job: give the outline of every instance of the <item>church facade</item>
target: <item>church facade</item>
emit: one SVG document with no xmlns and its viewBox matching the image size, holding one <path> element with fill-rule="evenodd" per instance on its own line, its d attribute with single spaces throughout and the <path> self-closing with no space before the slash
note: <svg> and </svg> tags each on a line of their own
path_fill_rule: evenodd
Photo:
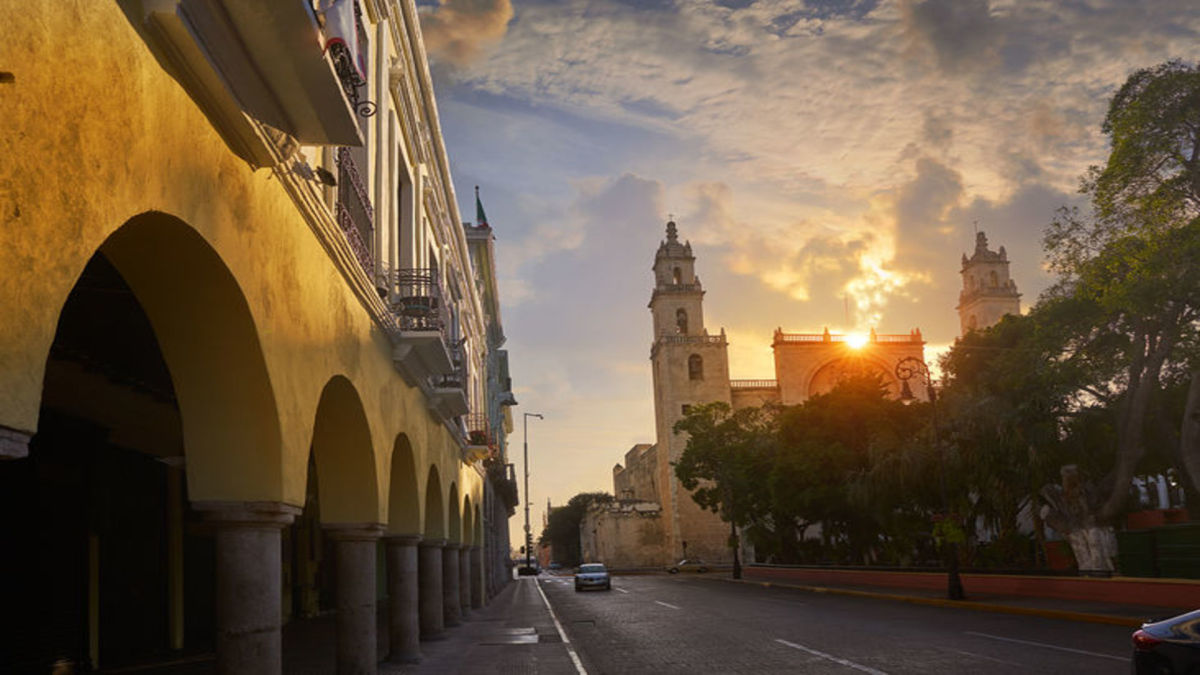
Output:
<svg viewBox="0 0 1200 675">
<path fill-rule="evenodd" d="M 900 334 L 851 335 L 831 333 L 792 333 L 777 329 L 772 337 L 776 377 L 769 379 L 731 379 L 729 370 L 728 343 L 723 329 L 710 333 L 704 321 L 703 302 L 705 291 L 698 275 L 690 243 L 680 241 L 676 223 L 670 221 L 653 263 L 655 285 L 649 303 L 654 331 L 650 355 L 654 391 L 656 443 L 635 445 L 613 469 L 614 503 L 593 506 L 580 528 L 583 557 L 603 561 L 614 567 L 654 567 L 693 557 L 717 564 L 732 562 L 729 546 L 730 526 L 713 513 L 700 508 L 674 475 L 674 467 L 688 442 L 686 436 L 674 433 L 674 426 L 693 405 L 721 401 L 737 409 L 773 402 L 791 406 L 832 389 L 848 369 L 859 370 L 865 365 L 879 372 L 892 392 L 898 397 L 901 385 L 893 373 L 896 363 L 906 357 L 924 358 L 924 340 L 919 328 Z M 974 274 L 986 274 L 1003 262 L 996 275 L 1007 281 L 1007 260 L 983 258 L 988 267 Z M 914 381 L 913 394 L 926 398 L 923 387 Z"/>
</svg>

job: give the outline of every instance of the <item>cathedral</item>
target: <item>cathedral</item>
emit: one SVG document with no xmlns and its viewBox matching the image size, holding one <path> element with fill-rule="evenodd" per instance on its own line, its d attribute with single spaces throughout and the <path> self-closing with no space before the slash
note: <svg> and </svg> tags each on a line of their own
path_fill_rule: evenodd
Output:
<svg viewBox="0 0 1200 675">
<path fill-rule="evenodd" d="M 684 417 L 692 405 L 721 401 L 737 409 L 773 402 L 792 406 L 832 389 L 850 366 L 859 371 L 864 365 L 877 371 L 894 395 L 900 395 L 900 383 L 894 373 L 895 364 L 908 356 L 924 360 L 924 341 L 919 328 L 906 333 L 858 335 L 823 333 L 789 333 L 777 328 L 772 341 L 775 364 L 775 379 L 730 379 L 728 345 L 723 329 L 711 335 L 704 322 L 703 301 L 705 292 L 695 268 L 696 260 L 689 242 L 680 240 L 675 222 L 667 222 L 666 237 L 658 247 L 653 266 L 654 286 L 648 306 L 652 315 L 653 337 L 650 351 L 655 407 L 656 443 L 635 445 L 613 469 L 614 503 L 592 506 L 581 527 L 581 548 L 585 559 L 602 561 L 614 568 L 661 566 L 686 558 L 700 558 L 712 564 L 730 563 L 729 526 L 713 513 L 700 508 L 675 476 L 673 466 L 686 447 L 687 437 L 673 433 L 675 423 Z M 985 234 L 979 232 L 973 257 L 963 256 L 962 271 L 963 286 L 958 307 L 963 332 L 988 327 L 1008 313 L 1019 313 L 1019 295 L 1009 275 L 1006 250 L 989 251 Z M 924 387 L 915 380 L 909 383 L 915 396 L 926 399 Z"/>
</svg>

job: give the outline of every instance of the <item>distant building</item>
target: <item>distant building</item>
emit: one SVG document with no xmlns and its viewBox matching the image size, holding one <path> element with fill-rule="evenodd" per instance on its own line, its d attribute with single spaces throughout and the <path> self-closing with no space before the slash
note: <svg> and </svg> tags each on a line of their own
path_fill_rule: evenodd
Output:
<svg viewBox="0 0 1200 675">
<path fill-rule="evenodd" d="M 732 561 L 728 545 L 729 525 L 712 512 L 701 509 L 675 477 L 673 463 L 679 460 L 688 439 L 672 430 L 692 405 L 721 401 L 739 409 L 771 402 L 793 405 L 833 388 L 847 370 L 860 370 L 864 364 L 878 371 L 895 395 L 901 388 L 893 373 L 895 363 L 907 356 L 923 357 L 924 342 L 919 329 L 906 334 L 850 336 L 830 333 L 798 334 L 777 330 L 773 337 L 776 379 L 730 380 L 725 331 L 710 336 L 703 319 L 703 290 L 689 242 L 679 242 L 676 223 L 668 222 L 666 239 L 658 247 L 653 268 L 655 283 L 650 302 L 654 333 L 651 353 L 656 421 L 656 444 L 636 444 L 613 469 L 614 504 L 592 506 L 581 525 L 581 549 L 614 566 L 660 566 L 690 556 L 716 563 Z M 913 393 L 924 397 L 923 387 L 916 386 Z"/>
<path fill-rule="evenodd" d="M 1006 314 L 1020 315 L 1020 295 L 1013 280 L 1009 277 L 1009 263 L 1005 249 L 1002 245 L 997 252 L 989 250 L 985 232 L 978 232 L 976 236 L 976 248 L 970 259 L 963 253 L 961 273 L 963 284 L 957 309 L 960 319 L 960 334 L 964 335 L 973 330 L 982 330 L 995 324 Z"/>
</svg>

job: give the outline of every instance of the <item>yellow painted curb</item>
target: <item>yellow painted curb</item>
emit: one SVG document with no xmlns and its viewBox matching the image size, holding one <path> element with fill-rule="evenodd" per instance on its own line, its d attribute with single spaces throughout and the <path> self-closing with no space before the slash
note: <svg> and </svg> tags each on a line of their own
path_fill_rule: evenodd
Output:
<svg viewBox="0 0 1200 675">
<path fill-rule="evenodd" d="M 1140 627 L 1145 620 L 1129 617 L 1073 611 L 1005 605 L 964 600 L 960 601 L 938 598 L 933 598 L 850 589 L 800 585 L 724 578 L 718 578 L 723 581 L 759 585 L 765 588 L 778 587 L 817 593 L 889 600 L 931 606 L 945 607 L 1050 618 L 1074 621 L 1133 627 Z"/>
</svg>

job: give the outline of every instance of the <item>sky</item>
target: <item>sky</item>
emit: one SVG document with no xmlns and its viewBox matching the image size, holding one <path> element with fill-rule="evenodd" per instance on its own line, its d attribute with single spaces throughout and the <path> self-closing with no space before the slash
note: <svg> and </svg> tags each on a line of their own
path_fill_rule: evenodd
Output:
<svg viewBox="0 0 1200 675">
<path fill-rule="evenodd" d="M 419 2 L 444 136 L 463 215 L 474 214 L 473 187 L 479 187 L 496 240 L 503 319 L 517 400 L 510 455 L 522 475 L 523 413 L 542 413 L 545 420 L 530 419 L 528 435 L 533 533 L 539 535 L 546 499 L 559 506 L 579 491 L 612 491 L 611 470 L 633 444 L 655 441 L 650 377 L 652 264 L 669 215 L 692 244 L 704 290 L 707 331 L 727 331 L 733 379 L 773 378 L 772 332 L 922 331 L 930 358 L 957 337 L 960 255 L 973 251 L 975 227 L 987 233 L 993 249 L 1005 245 L 1025 309 L 1049 283 L 1039 242 L 1057 207 L 1086 204 L 1077 191 L 1081 173 L 1108 156 L 1101 125 L 1111 93 L 1135 70 L 1175 58 L 1200 60 L 1200 3 L 1187 0 L 425 0 Z M 514 548 L 522 542 L 522 512 L 511 522 Z"/>
</svg>

